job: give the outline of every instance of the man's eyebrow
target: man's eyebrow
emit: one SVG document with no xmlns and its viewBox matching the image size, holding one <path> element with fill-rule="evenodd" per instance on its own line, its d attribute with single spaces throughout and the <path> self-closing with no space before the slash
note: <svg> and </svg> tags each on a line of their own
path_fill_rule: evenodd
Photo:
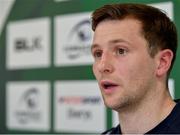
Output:
<svg viewBox="0 0 180 135">
<path fill-rule="evenodd" d="M 122 43 L 131 44 L 131 43 L 123 39 L 112 39 L 114 40 L 110 40 L 109 42 L 110 46 L 111 44 Z M 91 49 L 91 51 L 95 48 L 99 47 L 99 45 L 95 43 L 96 44 L 92 44 Z"/>
<path fill-rule="evenodd" d="M 96 44 L 92 44 L 91 47 L 91 51 L 95 48 L 96 48 L 100 45 Z"/>
</svg>

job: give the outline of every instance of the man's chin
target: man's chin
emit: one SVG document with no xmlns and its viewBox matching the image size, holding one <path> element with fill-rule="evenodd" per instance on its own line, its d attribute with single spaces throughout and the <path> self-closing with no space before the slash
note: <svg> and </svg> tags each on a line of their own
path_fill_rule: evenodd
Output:
<svg viewBox="0 0 180 135">
<path fill-rule="evenodd" d="M 105 106 L 112 109 L 116 111 L 120 109 L 118 108 L 121 108 L 121 104 L 114 103 L 110 102 L 104 102 Z"/>
<path fill-rule="evenodd" d="M 129 108 L 129 104 L 126 102 L 120 102 L 116 103 L 118 102 L 108 101 L 104 101 L 105 106 L 112 109 L 113 110 L 118 112 L 120 111 L 127 110 L 125 109 Z"/>
</svg>

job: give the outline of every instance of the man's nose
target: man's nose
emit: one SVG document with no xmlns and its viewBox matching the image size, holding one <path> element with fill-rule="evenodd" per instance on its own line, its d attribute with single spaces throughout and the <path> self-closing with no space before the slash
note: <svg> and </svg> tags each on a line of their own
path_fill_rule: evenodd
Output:
<svg viewBox="0 0 180 135">
<path fill-rule="evenodd" d="M 101 73 L 112 73 L 114 69 L 113 67 L 113 63 L 112 58 L 109 54 L 103 54 L 101 58 L 100 63 L 99 62 L 98 68 Z"/>
</svg>

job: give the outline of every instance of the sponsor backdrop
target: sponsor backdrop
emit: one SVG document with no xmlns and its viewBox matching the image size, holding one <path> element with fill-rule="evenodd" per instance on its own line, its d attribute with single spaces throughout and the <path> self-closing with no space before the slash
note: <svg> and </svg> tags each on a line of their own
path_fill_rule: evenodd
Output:
<svg viewBox="0 0 180 135">
<path fill-rule="evenodd" d="M 93 10 L 107 3 L 126 2 L 132 2 L 145 3 L 162 9 L 176 24 L 179 32 L 180 28 L 180 17 L 177 10 L 180 9 L 180 1 L 178 0 L 127 0 L 51 0 L 15 0 L 4 24 L 0 34 L 0 133 L 99 133 L 117 124 L 118 122 L 116 113 L 108 109 L 104 106 L 98 86 L 92 72 L 91 66 L 93 62 L 90 52 L 90 48 L 93 35 L 91 28 L 91 23 L 90 16 Z M 180 83 L 178 82 L 180 79 L 180 56 L 178 53 L 177 59 L 169 80 L 170 93 L 175 100 L 180 97 Z"/>
</svg>

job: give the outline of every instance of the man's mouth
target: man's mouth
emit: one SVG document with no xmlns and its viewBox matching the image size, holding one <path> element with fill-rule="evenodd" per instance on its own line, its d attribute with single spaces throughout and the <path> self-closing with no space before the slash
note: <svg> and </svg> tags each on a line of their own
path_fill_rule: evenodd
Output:
<svg viewBox="0 0 180 135">
<path fill-rule="evenodd" d="M 106 90 L 109 90 L 115 88 L 117 85 L 118 87 L 118 85 L 112 82 L 108 81 L 101 81 L 101 87 Z"/>
</svg>

